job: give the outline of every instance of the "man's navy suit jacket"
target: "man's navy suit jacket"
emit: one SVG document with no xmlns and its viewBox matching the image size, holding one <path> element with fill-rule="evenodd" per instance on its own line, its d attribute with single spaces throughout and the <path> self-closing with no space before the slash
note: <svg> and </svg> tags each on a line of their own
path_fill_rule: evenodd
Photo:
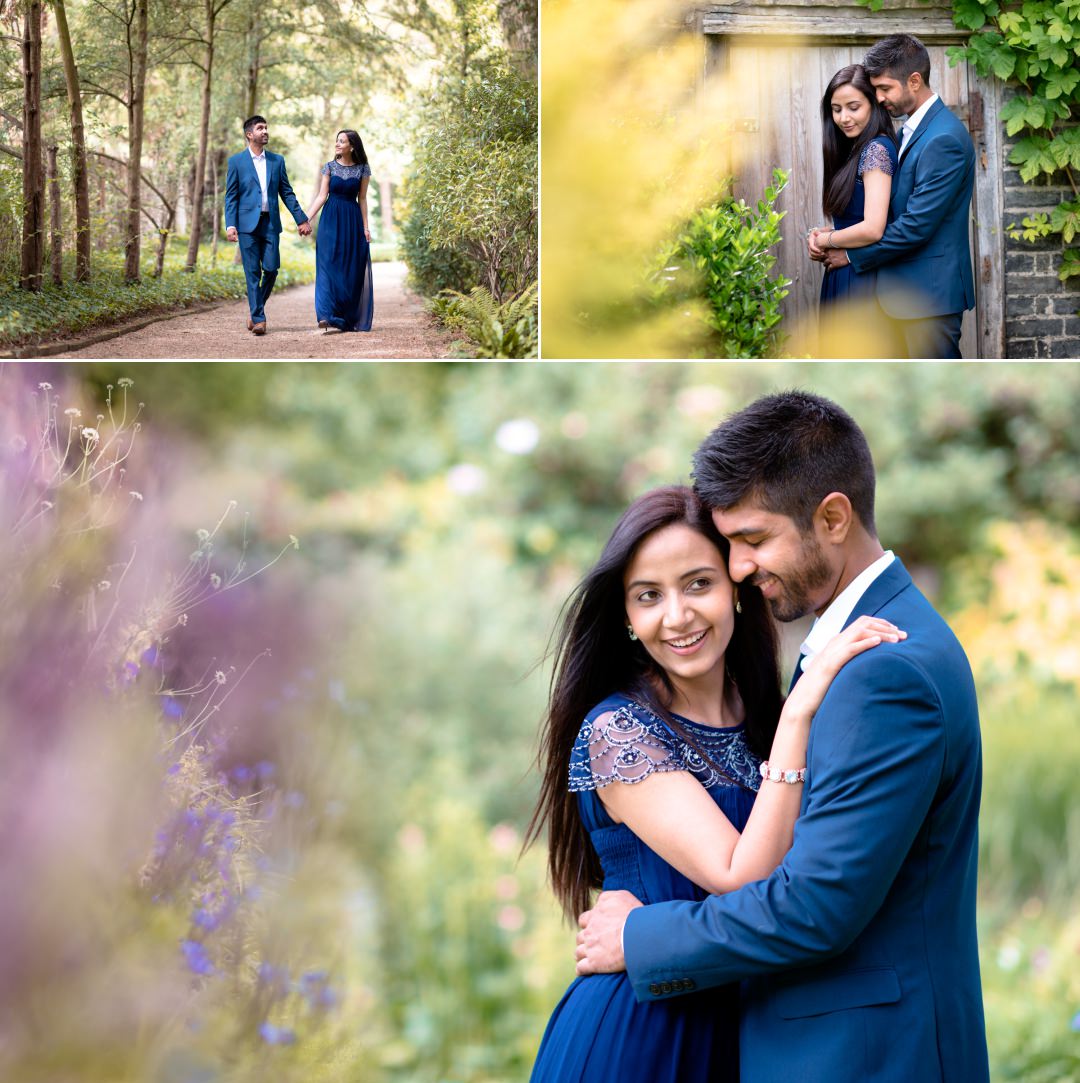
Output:
<svg viewBox="0 0 1080 1083">
<path fill-rule="evenodd" d="M 974 684 L 963 648 L 896 559 L 868 587 L 849 619 L 866 613 L 887 618 L 909 634 L 903 642 L 881 644 L 849 661 L 836 677 L 813 721 L 807 756 L 808 778 L 790 852 L 769 878 L 700 902 L 664 902 L 631 911 L 623 933 L 627 969 L 638 999 L 646 1001 L 745 979 L 740 1034 L 741 1079 L 746 1083 L 987 1083 L 988 1068 L 976 933 L 977 822 L 981 787 L 981 743 Z"/>
</svg>

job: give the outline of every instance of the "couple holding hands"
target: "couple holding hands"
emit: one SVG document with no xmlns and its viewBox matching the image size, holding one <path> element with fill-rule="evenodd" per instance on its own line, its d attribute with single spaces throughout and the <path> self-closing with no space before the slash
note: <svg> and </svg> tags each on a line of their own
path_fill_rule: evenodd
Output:
<svg viewBox="0 0 1080 1083">
<path fill-rule="evenodd" d="M 337 132 L 334 158 L 323 166 L 320 190 L 306 213 L 302 210 L 288 179 L 284 157 L 266 150 L 269 138 L 266 118 L 256 115 L 245 120 L 243 127 L 247 148 L 228 160 L 224 207 L 227 240 L 239 243 L 245 275 L 250 313 L 246 328 L 257 336 L 267 332 L 265 306 L 280 267 L 279 238 L 282 228 L 278 201 L 283 201 L 296 222 L 300 236 L 312 234 L 311 220 L 322 210 L 322 217 L 316 241 L 315 310 L 319 328 L 343 331 L 371 331 L 373 311 L 372 279 L 367 194 L 372 172 L 359 134 L 351 129 Z"/>
</svg>

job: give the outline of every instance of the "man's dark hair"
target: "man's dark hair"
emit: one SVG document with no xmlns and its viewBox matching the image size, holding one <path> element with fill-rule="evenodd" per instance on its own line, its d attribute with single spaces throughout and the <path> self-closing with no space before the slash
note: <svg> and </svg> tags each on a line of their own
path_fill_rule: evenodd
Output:
<svg viewBox="0 0 1080 1083">
<path fill-rule="evenodd" d="M 248 136 L 255 125 L 259 123 L 266 124 L 266 119 L 262 116 L 258 115 L 254 115 L 245 120 L 243 124 L 243 130 L 246 138 Z"/>
<path fill-rule="evenodd" d="M 930 86 L 930 61 L 927 49 L 918 38 L 907 34 L 896 34 L 885 38 L 873 45 L 866 53 L 862 63 L 867 75 L 871 79 L 884 76 L 905 82 L 912 73 L 919 72 L 925 85 Z"/>
<path fill-rule="evenodd" d="M 749 498 L 771 512 L 791 517 L 802 532 L 809 531 L 817 505 L 832 491 L 846 494 L 865 531 L 876 534 L 874 519 L 875 475 L 871 454 L 864 434 L 848 413 L 828 399 L 797 389 L 764 396 L 722 422 L 703 442 L 693 456 L 694 490 L 709 508 L 725 510 Z"/>
</svg>

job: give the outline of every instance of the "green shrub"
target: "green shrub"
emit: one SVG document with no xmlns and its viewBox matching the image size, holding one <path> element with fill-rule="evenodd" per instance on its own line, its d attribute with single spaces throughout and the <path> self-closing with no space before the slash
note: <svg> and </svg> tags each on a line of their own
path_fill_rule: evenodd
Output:
<svg viewBox="0 0 1080 1083">
<path fill-rule="evenodd" d="M 771 250 L 780 240 L 779 223 L 784 213 L 775 210 L 776 201 L 788 181 L 786 172 L 776 169 L 773 174 L 774 181 L 754 208 L 730 195 L 694 214 L 663 255 L 658 294 L 660 300 L 694 297 L 705 301 L 708 311 L 707 322 L 712 331 L 712 352 L 717 356 L 736 358 L 758 358 L 776 355 L 779 344 L 780 305 L 790 283 L 781 275 L 771 274 L 776 258 Z"/>
<path fill-rule="evenodd" d="M 441 289 L 465 290 L 482 283 L 497 300 L 522 292 L 537 275 L 537 161 L 538 105 L 536 84 L 517 73 L 505 58 L 487 63 L 477 75 L 450 85 L 433 104 L 424 124 L 414 170 L 408 181 L 406 221 L 403 231 L 405 257 L 418 288 L 431 295 Z"/>
<path fill-rule="evenodd" d="M 534 283 L 518 296 L 500 304 L 484 286 L 474 287 L 468 295 L 448 289 L 430 304 L 430 309 L 445 326 L 466 335 L 475 356 L 499 359 L 532 358 L 538 355 L 538 322 L 537 317 L 538 283 Z"/>
<path fill-rule="evenodd" d="M 418 212 L 408 214 L 400 230 L 401 254 L 408 267 L 411 285 L 423 295 L 433 297 L 444 290 L 469 290 L 478 283 L 479 269 L 467 256 L 453 248 L 433 246 L 431 239 L 431 220 L 425 212 L 424 196 L 420 195 Z"/>
</svg>

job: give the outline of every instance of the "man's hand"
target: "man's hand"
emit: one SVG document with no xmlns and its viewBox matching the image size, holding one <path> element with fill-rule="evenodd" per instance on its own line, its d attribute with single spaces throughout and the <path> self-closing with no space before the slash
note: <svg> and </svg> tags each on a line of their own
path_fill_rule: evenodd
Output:
<svg viewBox="0 0 1080 1083">
<path fill-rule="evenodd" d="M 581 975 L 619 972 L 625 970 L 625 961 L 622 944 L 623 927 L 630 910 L 644 905 L 628 891 L 601 892 L 594 908 L 580 915 L 579 922 L 581 929 L 577 937 L 576 960 L 576 974 Z"/>
<path fill-rule="evenodd" d="M 238 232 L 237 227 L 228 227 L 226 230 L 226 239 L 230 242 L 238 242 Z"/>
<path fill-rule="evenodd" d="M 298 224 L 298 232 L 300 236 L 309 236 L 312 232 L 310 220 Z"/>
<path fill-rule="evenodd" d="M 837 269 L 850 263 L 846 250 L 833 248 L 827 251 L 824 261 L 830 269 Z"/>
</svg>

